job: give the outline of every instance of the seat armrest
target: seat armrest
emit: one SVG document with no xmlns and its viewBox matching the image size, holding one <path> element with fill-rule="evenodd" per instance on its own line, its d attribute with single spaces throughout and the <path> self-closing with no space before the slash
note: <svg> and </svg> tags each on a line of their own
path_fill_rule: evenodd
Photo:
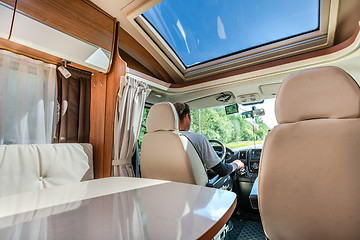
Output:
<svg viewBox="0 0 360 240">
<path fill-rule="evenodd" d="M 205 185 L 208 187 L 210 187 L 220 189 L 232 189 L 231 179 L 230 175 L 225 176 L 221 177 L 217 174 L 216 176 L 209 180 L 209 182 Z"/>
<path fill-rule="evenodd" d="M 251 192 L 249 196 L 250 203 L 252 208 L 254 209 L 258 209 L 258 178 L 256 178 L 251 190 Z"/>
<path fill-rule="evenodd" d="M 214 187 L 215 183 L 217 182 L 220 177 L 218 174 L 216 176 L 209 180 L 209 182 L 205 185 L 208 187 Z"/>
</svg>

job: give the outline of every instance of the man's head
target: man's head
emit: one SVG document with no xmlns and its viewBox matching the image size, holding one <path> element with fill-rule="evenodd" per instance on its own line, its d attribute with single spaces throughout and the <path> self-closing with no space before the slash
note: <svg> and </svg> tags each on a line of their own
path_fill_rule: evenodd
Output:
<svg viewBox="0 0 360 240">
<path fill-rule="evenodd" d="M 185 103 L 176 102 L 174 105 L 178 114 L 180 122 L 179 130 L 183 130 L 187 131 L 190 129 L 191 119 L 190 110 L 189 106 Z"/>
</svg>

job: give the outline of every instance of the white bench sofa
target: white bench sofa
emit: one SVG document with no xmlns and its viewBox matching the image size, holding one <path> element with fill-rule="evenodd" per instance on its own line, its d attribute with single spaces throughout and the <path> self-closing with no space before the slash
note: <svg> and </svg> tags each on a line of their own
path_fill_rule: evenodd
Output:
<svg viewBox="0 0 360 240">
<path fill-rule="evenodd" d="M 93 179 L 94 178 L 93 169 L 92 144 L 64 143 L 59 144 L 41 144 L 19 145 L 0 145 L 0 197 L 13 194 L 40 189 L 76 182 Z"/>
</svg>

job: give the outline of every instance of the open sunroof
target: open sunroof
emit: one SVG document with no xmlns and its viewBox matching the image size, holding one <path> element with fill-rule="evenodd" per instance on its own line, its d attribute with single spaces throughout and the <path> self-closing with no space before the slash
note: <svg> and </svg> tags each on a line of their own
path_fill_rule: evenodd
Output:
<svg viewBox="0 0 360 240">
<path fill-rule="evenodd" d="M 158 33 L 168 45 L 181 61 L 185 68 L 189 68 L 197 65 L 279 41 L 287 39 L 318 30 L 320 25 L 320 0 L 279 0 L 275 1 L 261 0 L 244 1 L 234 0 L 164 0 L 142 14 L 142 15 Z"/>
</svg>

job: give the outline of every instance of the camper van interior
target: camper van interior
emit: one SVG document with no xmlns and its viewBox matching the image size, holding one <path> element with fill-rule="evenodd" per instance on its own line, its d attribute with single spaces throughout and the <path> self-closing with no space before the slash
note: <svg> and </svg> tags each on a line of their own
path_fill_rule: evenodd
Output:
<svg viewBox="0 0 360 240">
<path fill-rule="evenodd" d="M 0 239 L 292 239 L 360 239 L 360 193 L 359 162 L 360 122 L 360 0 L 278 0 L 274 1 L 198 0 L 0 0 Z M 187 115 L 189 131 L 205 139 L 200 147 L 181 130 L 182 119 L 175 106 L 175 102 L 186 103 L 190 109 Z M 219 164 L 234 167 L 230 174 L 221 174 L 203 158 L 203 151 L 214 152 Z M 243 165 L 235 165 L 238 159 Z"/>
</svg>

